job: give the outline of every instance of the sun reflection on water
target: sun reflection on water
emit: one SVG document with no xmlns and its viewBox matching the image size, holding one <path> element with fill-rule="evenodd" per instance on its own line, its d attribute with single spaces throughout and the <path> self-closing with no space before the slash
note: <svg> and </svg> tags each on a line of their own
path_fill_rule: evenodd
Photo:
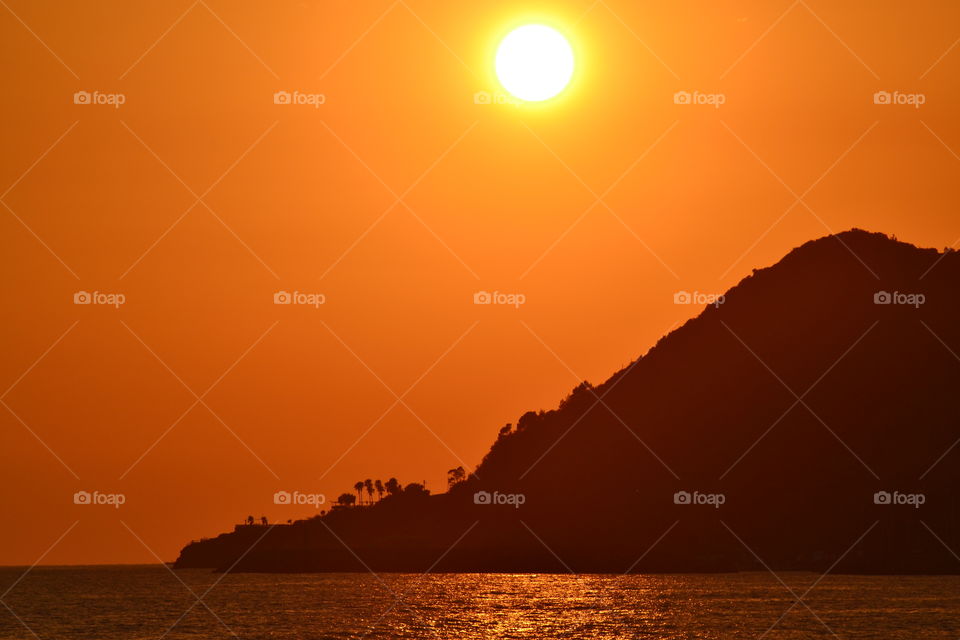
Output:
<svg viewBox="0 0 960 640">
<path fill-rule="evenodd" d="M 231 638 L 283 640 L 448 638 L 458 640 L 574 638 L 607 639 L 634 638 L 725 640 L 764 637 L 769 640 L 832 637 L 827 628 L 844 638 L 922 639 L 960 636 L 960 577 L 828 576 L 803 600 L 816 615 L 795 603 L 792 594 L 770 574 L 670 575 L 432 574 L 424 576 L 404 574 L 220 575 L 194 569 L 176 573 L 198 595 L 211 588 L 201 607 L 185 586 L 163 567 L 37 567 L 4 600 L 40 638 L 120 640 L 163 637 L 167 640 Z M 34 638 L 16 618 L 0 616 L 0 638 Z M 781 576 L 796 593 L 803 593 L 820 576 L 795 572 Z M 14 569 L 0 569 L 0 590 L 13 583 L 20 573 Z"/>
</svg>

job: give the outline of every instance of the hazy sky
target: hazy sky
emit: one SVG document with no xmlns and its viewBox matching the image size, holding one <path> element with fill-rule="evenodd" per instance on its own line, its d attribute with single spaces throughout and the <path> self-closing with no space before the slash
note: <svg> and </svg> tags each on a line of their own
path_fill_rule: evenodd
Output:
<svg viewBox="0 0 960 640">
<path fill-rule="evenodd" d="M 960 6 L 954 2 L 803 1 L 541 2 L 398 0 L 269 2 L 199 1 L 58 3 L 10 0 L 0 10 L 3 146 L 0 162 L 0 246 L 4 267 L 0 375 L 0 501 L 7 524 L 0 564 L 134 562 L 170 561 L 190 538 L 219 533 L 249 514 L 280 520 L 311 515 L 312 508 L 273 505 L 277 490 L 339 494 L 364 477 L 424 482 L 442 491 L 447 468 L 477 464 L 501 426 L 527 410 L 552 407 L 583 378 L 599 383 L 700 308 L 673 303 L 676 291 L 721 292 L 806 240 L 857 226 L 940 248 L 958 242 Z M 572 40 L 579 64 L 570 91 L 547 105 L 476 104 L 475 93 L 499 91 L 491 70 L 496 42 L 512 27 L 533 20 L 553 24 Z M 79 490 L 126 496 L 122 507 L 72 504 Z M 473 304 L 478 291 L 523 295 L 524 305 Z M 277 291 L 322 295 L 323 305 L 273 304 Z M 124 296 L 95 300 L 123 304 L 73 304 L 77 291 Z M 275 104 L 280 90 L 303 104 Z"/>
</svg>

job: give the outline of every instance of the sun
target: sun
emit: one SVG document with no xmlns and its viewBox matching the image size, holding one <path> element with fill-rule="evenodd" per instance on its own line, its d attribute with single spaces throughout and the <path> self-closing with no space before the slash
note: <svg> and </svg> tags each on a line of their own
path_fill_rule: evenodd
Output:
<svg viewBox="0 0 960 640">
<path fill-rule="evenodd" d="M 571 45 L 561 33 L 548 26 L 534 24 L 519 27 L 508 34 L 499 45 L 496 56 L 496 73 L 501 84 L 511 95 L 523 101 L 538 102 L 550 99 L 561 93 L 570 82 L 574 69 L 574 55 Z"/>
</svg>

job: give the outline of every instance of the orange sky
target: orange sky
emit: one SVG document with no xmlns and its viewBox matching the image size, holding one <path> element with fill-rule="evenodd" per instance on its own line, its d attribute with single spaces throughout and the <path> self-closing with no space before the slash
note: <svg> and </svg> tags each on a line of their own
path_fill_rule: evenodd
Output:
<svg viewBox="0 0 960 640">
<path fill-rule="evenodd" d="M 672 303 L 677 290 L 718 292 L 807 239 L 857 226 L 942 249 L 958 240 L 960 53 L 960 5 L 950 2 L 803 1 L 541 2 L 370 1 L 67 3 L 7 0 L 0 10 L 3 144 L 0 167 L 0 249 L 4 255 L 0 428 L 5 529 L 0 564 L 140 562 L 171 560 L 189 538 L 219 533 L 249 513 L 283 520 L 312 514 L 312 508 L 274 506 L 271 495 L 281 489 L 337 495 L 359 479 L 396 477 L 442 490 L 447 468 L 477 464 L 501 426 L 530 409 L 551 408 L 582 378 L 598 383 L 700 309 Z M 571 90 L 546 106 L 477 105 L 473 93 L 497 90 L 491 71 L 495 43 L 511 26 L 536 19 L 564 30 L 577 50 L 578 70 Z M 72 493 L 82 490 L 125 494 L 122 508 L 72 504 Z M 478 290 L 524 294 L 523 307 L 473 305 Z M 277 290 L 325 294 L 321 307 L 272 304 Z M 122 307 L 72 304 L 78 290 L 124 294 Z M 274 104 L 273 93 L 281 90 L 325 95 L 323 106 Z M 124 94 L 123 106 L 73 104 L 76 91 Z M 674 104 L 676 91 L 725 95 L 722 107 Z M 873 104 L 880 90 L 925 96 L 923 106 Z"/>
</svg>

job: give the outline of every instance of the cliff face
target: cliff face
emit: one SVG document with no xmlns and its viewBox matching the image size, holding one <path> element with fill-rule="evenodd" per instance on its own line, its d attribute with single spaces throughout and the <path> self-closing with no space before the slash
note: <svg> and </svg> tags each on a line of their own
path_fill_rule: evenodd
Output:
<svg viewBox="0 0 960 640">
<path fill-rule="evenodd" d="M 960 525 L 955 515 L 960 429 L 960 358 L 960 293 L 960 258 L 857 230 L 809 242 L 729 290 L 722 305 L 711 306 L 600 386 L 581 385 L 554 411 L 525 414 L 514 428 L 499 437 L 472 477 L 444 496 L 392 497 L 373 507 L 352 509 L 269 531 L 251 550 L 248 531 L 186 546 L 176 566 L 228 567 L 235 561 L 239 570 L 375 570 L 424 571 L 440 558 L 433 570 L 512 571 L 707 571 L 758 567 L 756 555 L 775 568 L 824 570 L 842 556 L 837 572 L 958 572 L 960 564 L 930 532 L 960 551 Z"/>
</svg>

